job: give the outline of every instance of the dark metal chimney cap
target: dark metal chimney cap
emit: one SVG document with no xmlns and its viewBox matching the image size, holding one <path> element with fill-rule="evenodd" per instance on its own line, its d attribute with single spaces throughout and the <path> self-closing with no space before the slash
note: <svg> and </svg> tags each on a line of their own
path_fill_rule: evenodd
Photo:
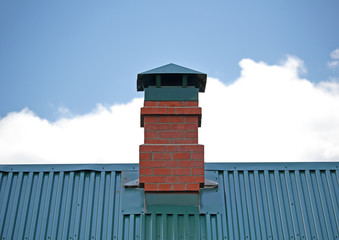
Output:
<svg viewBox="0 0 339 240">
<path fill-rule="evenodd" d="M 137 91 L 144 91 L 144 88 L 148 88 L 150 86 L 155 86 L 156 80 L 156 76 L 160 76 L 161 80 L 161 86 L 182 86 L 180 81 L 180 85 L 173 81 L 174 78 L 179 79 L 187 75 L 187 87 L 192 86 L 196 88 L 199 88 L 199 92 L 204 92 L 205 90 L 207 75 L 203 73 L 187 68 L 171 63 L 145 72 L 143 72 L 138 74 L 137 81 Z"/>
</svg>

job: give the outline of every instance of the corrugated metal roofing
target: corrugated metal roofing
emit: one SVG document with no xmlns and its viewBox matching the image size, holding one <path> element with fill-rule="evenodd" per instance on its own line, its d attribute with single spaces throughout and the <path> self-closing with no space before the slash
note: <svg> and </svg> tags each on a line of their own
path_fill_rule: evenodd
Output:
<svg viewBox="0 0 339 240">
<path fill-rule="evenodd" d="M 52 165 L 0 166 L 0 239 L 173 239 L 339 239 L 339 163 L 281 163 L 216 164 L 206 163 L 206 176 L 219 183 L 218 188 L 201 190 L 201 214 L 179 213 L 144 212 L 143 199 L 143 191 L 139 189 L 125 189 L 122 184 L 137 177 L 138 165 Z"/>
</svg>

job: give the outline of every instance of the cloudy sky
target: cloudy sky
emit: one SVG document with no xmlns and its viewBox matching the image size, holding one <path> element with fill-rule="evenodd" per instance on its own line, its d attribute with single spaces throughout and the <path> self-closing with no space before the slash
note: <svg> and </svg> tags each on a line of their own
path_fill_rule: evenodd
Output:
<svg viewBox="0 0 339 240">
<path fill-rule="evenodd" d="M 198 142 L 205 144 L 205 157 L 207 162 L 265 161 L 339 161 L 339 30 L 339 1 L 213 1 L 125 1 L 121 3 L 106 1 L 87 3 L 83 1 L 60 1 L 47 3 L 43 1 L 17 2 L 19 1 L 0 1 L 0 163 L 115 163 L 138 162 L 138 146 L 143 140 L 143 130 L 140 126 L 139 115 L 143 100 L 143 94 L 136 91 L 136 74 L 171 62 L 209 74 L 206 92 L 200 95 L 200 105 L 203 109 L 203 119 Z"/>
</svg>

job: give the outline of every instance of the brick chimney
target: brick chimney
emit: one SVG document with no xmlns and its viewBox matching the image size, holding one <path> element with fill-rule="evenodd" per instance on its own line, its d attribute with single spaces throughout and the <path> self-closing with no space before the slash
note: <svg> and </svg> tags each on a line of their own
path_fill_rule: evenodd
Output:
<svg viewBox="0 0 339 240">
<path fill-rule="evenodd" d="M 196 71 L 173 64 L 170 64 L 145 72 L 138 74 L 137 85 L 138 91 L 145 91 L 145 97 L 144 106 L 141 110 L 141 127 L 144 127 L 144 144 L 140 145 L 139 150 L 139 184 L 148 192 L 198 192 L 200 188 L 204 186 L 204 145 L 198 144 L 198 128 L 201 124 L 201 109 L 198 105 L 198 92 L 204 92 L 206 83 L 206 74 L 201 73 Z"/>
</svg>

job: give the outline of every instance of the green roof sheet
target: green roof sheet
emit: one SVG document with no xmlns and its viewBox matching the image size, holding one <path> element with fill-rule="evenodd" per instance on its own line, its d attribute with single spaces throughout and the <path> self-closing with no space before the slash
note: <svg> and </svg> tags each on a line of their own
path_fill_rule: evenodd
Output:
<svg viewBox="0 0 339 240">
<path fill-rule="evenodd" d="M 319 163 L 205 163 L 205 177 L 218 183 L 218 188 L 202 189 L 200 195 L 200 213 L 174 212 L 144 212 L 144 190 L 136 188 L 125 188 L 124 184 L 138 178 L 138 164 L 48 165 L 0 165 L 0 239 L 151 239 L 183 239 L 336 239 L 339 235 L 339 171 L 339 162 L 322 162 Z"/>
</svg>

